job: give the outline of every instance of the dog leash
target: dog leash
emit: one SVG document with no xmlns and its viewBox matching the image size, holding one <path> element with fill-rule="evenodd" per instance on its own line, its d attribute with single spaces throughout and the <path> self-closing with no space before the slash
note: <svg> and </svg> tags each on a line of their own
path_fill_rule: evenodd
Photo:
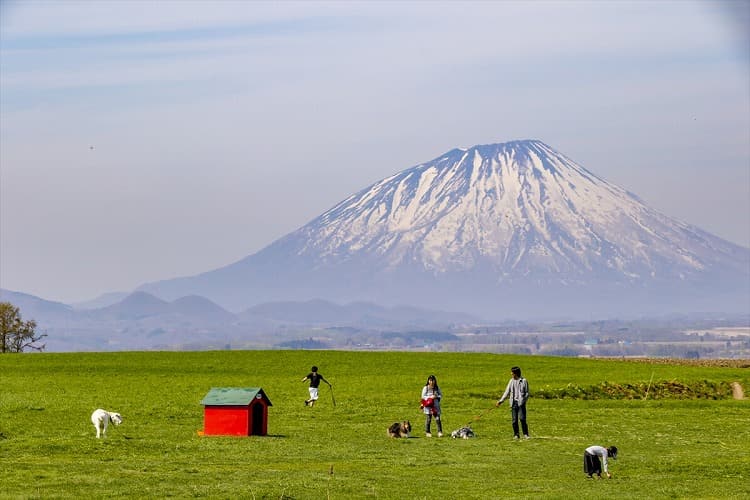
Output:
<svg viewBox="0 0 750 500">
<path fill-rule="evenodd" d="M 493 406 L 485 410 L 480 414 L 472 418 L 473 419 L 466 424 L 463 426 L 468 428 L 470 423 L 478 421 L 488 413 L 498 407 L 494 404 Z"/>
</svg>

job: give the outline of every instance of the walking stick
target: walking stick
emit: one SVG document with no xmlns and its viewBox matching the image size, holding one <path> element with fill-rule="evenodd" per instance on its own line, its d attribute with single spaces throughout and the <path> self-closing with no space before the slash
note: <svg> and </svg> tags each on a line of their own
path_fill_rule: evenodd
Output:
<svg viewBox="0 0 750 500">
<path fill-rule="evenodd" d="M 644 400 L 648 398 L 648 396 L 651 384 L 653 380 L 654 374 L 653 370 L 652 372 L 651 379 L 650 379 L 645 395 Z"/>
<path fill-rule="evenodd" d="M 335 399 L 334 396 L 333 389 L 331 384 L 329 384 L 330 392 L 331 390 L 331 395 L 332 403 L 335 408 L 336 405 Z"/>
</svg>

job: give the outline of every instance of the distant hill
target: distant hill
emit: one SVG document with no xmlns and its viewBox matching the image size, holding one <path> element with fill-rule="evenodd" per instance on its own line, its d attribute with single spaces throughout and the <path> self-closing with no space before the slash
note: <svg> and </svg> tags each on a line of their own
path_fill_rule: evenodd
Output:
<svg viewBox="0 0 750 500">
<path fill-rule="evenodd" d="M 119 319 L 136 319 L 168 313 L 171 309 L 171 304 L 150 294 L 142 292 L 134 292 L 126 297 L 121 301 L 106 307 L 91 311 L 91 314 L 100 317 L 111 317 Z"/>
<path fill-rule="evenodd" d="M 71 306 L 75 309 L 80 310 L 93 309 L 97 309 L 109 306 L 121 301 L 132 292 L 108 292 L 110 293 L 105 293 L 91 300 L 82 302 L 72 303 Z"/>
<path fill-rule="evenodd" d="M 746 350 L 748 314 L 731 316 L 701 313 L 688 316 L 669 315 L 635 321 L 587 321 L 575 323 L 543 322 L 513 322 L 492 323 L 465 314 L 410 307 L 383 307 L 376 304 L 357 302 L 342 305 L 322 300 L 260 304 L 237 314 L 232 314 L 204 297 L 188 296 L 169 302 L 142 292 L 131 294 L 116 304 L 94 310 L 75 310 L 64 304 L 48 301 L 31 295 L 3 290 L 0 299 L 10 301 L 19 307 L 25 320 L 36 319 L 39 332 L 47 334 L 45 341 L 48 351 L 194 350 L 245 349 L 361 349 L 396 350 L 407 349 L 542 353 L 573 356 L 591 351 L 582 344 L 590 339 L 597 339 L 596 349 L 605 355 L 630 353 L 637 355 L 656 352 L 660 355 L 741 356 Z"/>
<path fill-rule="evenodd" d="M 369 303 L 359 302 L 342 305 L 318 299 L 309 301 L 295 302 L 278 302 L 266 303 L 251 307 L 239 314 L 239 318 L 255 318 L 259 317 L 278 321 L 293 322 L 303 324 L 321 324 L 375 326 L 396 325 L 400 326 L 417 325 L 438 325 L 443 326 L 455 323 L 475 323 L 482 320 L 466 313 L 452 313 L 406 306 L 394 307 L 384 307 Z"/>
<path fill-rule="evenodd" d="M 204 297 L 194 296 L 182 297 L 172 302 L 165 301 L 145 292 L 133 292 L 122 300 L 109 306 L 93 310 L 87 311 L 89 317 L 105 319 L 111 319 L 135 321 L 150 318 L 163 317 L 165 321 L 193 321 L 203 324 L 213 324 L 218 325 L 235 320 L 237 317 Z"/>
<path fill-rule="evenodd" d="M 169 302 L 144 292 L 133 292 L 115 303 L 95 309 L 75 309 L 68 305 L 49 301 L 31 295 L 3 290 L 0 297 L 19 307 L 24 318 L 37 320 L 40 331 L 47 333 L 47 349 L 51 351 L 96 350 L 191 349 L 224 348 L 228 345 L 276 346 L 297 345 L 297 337 L 301 334 L 308 335 L 321 325 L 331 332 L 356 338 L 361 332 L 411 330 L 427 328 L 448 328 L 452 325 L 478 322 L 477 318 L 461 313 L 452 313 L 409 307 L 395 307 L 389 308 L 367 303 L 354 303 L 343 305 L 321 300 L 294 302 L 264 303 L 235 315 L 206 298 L 198 296 L 185 296 Z M 325 345 L 305 339 L 305 345 Z"/>
<path fill-rule="evenodd" d="M 199 318 L 204 321 L 211 321 L 219 323 L 229 322 L 235 320 L 236 316 L 218 305 L 203 297 L 193 295 L 180 298 L 171 303 L 170 308 L 171 312 L 191 318 Z"/>
<path fill-rule="evenodd" d="M 9 302 L 20 309 L 21 314 L 24 320 L 35 319 L 39 317 L 63 319 L 70 317 L 73 312 L 72 307 L 63 303 L 45 300 L 36 296 L 4 289 L 0 289 L 0 301 L 5 302 Z"/>
</svg>

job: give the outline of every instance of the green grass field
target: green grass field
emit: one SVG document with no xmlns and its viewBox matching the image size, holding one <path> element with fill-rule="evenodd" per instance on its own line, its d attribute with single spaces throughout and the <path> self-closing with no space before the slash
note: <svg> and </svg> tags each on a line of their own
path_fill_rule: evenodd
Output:
<svg viewBox="0 0 750 500">
<path fill-rule="evenodd" d="M 485 499 L 490 498 L 750 498 L 750 400 L 714 399 L 546 399 L 533 397 L 535 390 L 552 391 L 566 387 L 675 381 L 690 384 L 737 381 L 750 390 L 750 368 L 635 363 L 622 361 L 483 354 L 313 351 L 225 351 L 203 352 L 33 354 L 0 356 L 0 498 L 146 498 L 181 497 L 306 499 L 399 498 Z M 272 401 L 267 437 L 200 437 L 204 409 L 199 403 L 211 387 L 252 387 L 262 387 Z M 531 441 L 513 442 L 508 405 L 493 409 L 514 364 L 521 366 L 533 393 L 528 405 Z M 418 405 L 421 388 L 429 374 L 435 374 L 443 392 L 443 420 L 446 433 L 469 423 L 477 434 L 476 439 L 425 438 Z M 617 445 L 621 456 L 611 467 L 612 480 L 587 480 L 582 472 L 582 450 L 590 444 Z M 304 407 L 308 386 L 300 381 L 314 363 L 334 385 L 335 408 L 327 386 L 321 386 L 321 399 L 314 408 Z M 107 440 L 97 440 L 88 416 L 98 407 L 122 413 L 124 423 L 110 428 Z M 415 428 L 411 439 L 390 439 L 385 435 L 388 424 L 408 418 Z"/>
</svg>

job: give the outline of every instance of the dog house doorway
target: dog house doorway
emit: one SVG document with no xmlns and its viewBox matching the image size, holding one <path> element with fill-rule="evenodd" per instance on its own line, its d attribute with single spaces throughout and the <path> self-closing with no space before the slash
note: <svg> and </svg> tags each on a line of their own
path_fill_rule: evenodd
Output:
<svg viewBox="0 0 750 500">
<path fill-rule="evenodd" d="M 266 433 L 263 425 L 265 416 L 265 407 L 260 404 L 255 404 L 251 406 L 252 413 L 250 425 L 252 430 L 251 434 L 256 435 L 263 435 Z"/>
</svg>

